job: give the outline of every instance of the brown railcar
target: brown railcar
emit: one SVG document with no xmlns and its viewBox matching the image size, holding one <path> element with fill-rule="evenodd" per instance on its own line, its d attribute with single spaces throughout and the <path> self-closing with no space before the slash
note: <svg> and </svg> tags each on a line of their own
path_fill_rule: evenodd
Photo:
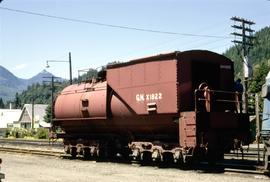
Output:
<svg viewBox="0 0 270 182">
<path fill-rule="evenodd" d="M 249 124 L 248 115 L 241 112 L 237 107 L 240 103 L 238 99 L 238 93 L 233 91 L 234 75 L 233 62 L 224 56 L 209 51 L 193 50 L 194 51 L 175 52 L 134 60 L 124 63 L 108 66 L 106 72 L 106 79 L 82 83 L 69 86 L 60 93 L 55 101 L 53 127 L 60 127 L 63 132 L 57 134 L 58 138 L 63 138 L 66 152 L 74 156 L 80 153 L 86 156 L 97 155 L 113 156 L 117 154 L 127 155 L 131 153 L 134 158 L 143 159 L 147 156 L 155 160 L 164 160 L 165 156 L 169 156 L 176 161 L 185 161 L 186 157 L 202 157 L 209 156 L 213 159 L 217 159 L 232 148 L 235 141 L 249 142 Z"/>
</svg>

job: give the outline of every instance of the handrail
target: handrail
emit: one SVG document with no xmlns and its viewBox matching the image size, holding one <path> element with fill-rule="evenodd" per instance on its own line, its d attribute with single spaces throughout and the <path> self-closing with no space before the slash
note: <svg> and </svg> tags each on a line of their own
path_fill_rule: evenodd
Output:
<svg viewBox="0 0 270 182">
<path fill-rule="evenodd" d="M 261 136 L 266 136 L 270 138 L 270 130 L 261 130 Z"/>
<path fill-rule="evenodd" d="M 197 89 L 194 91 L 195 107 L 195 111 L 201 111 L 203 110 L 207 112 L 211 112 L 213 109 L 213 105 L 215 105 L 215 103 L 235 103 L 235 107 L 234 107 L 233 111 L 242 112 L 242 98 L 241 100 L 242 93 L 238 92 L 227 91 L 219 90 L 201 89 Z M 204 101 L 204 106 L 202 110 L 200 107 L 199 102 L 202 102 L 200 101 Z M 227 98 L 233 98 L 231 99 L 224 99 L 224 97 Z"/>
</svg>

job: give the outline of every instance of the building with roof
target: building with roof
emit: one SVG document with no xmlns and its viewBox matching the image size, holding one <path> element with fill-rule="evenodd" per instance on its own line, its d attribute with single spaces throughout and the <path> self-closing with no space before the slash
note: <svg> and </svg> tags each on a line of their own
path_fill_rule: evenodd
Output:
<svg viewBox="0 0 270 182">
<path fill-rule="evenodd" d="M 34 127 L 33 128 L 38 128 L 42 127 L 44 128 L 48 128 L 50 127 L 50 123 L 46 123 L 44 120 L 44 117 L 46 113 L 46 109 L 48 105 L 42 104 L 34 104 L 34 108 L 32 104 L 25 104 L 23 107 L 21 114 L 18 120 L 14 122 L 13 123 L 13 127 L 20 128 L 28 129 L 32 128 L 32 121 L 34 123 Z"/>
<path fill-rule="evenodd" d="M 18 109 L 0 109 L 0 128 L 7 128 L 10 123 L 11 125 L 14 121 L 18 121 L 21 114 L 22 110 Z"/>
<path fill-rule="evenodd" d="M 18 109 L 0 109 L 0 135 L 2 136 L 4 135 L 7 128 L 11 126 L 12 126 L 14 121 L 18 121 L 20 117 L 22 110 Z"/>
<path fill-rule="evenodd" d="M 0 136 L 5 136 L 6 131 L 8 127 L 12 126 L 14 121 L 18 121 L 22 112 L 22 110 L 18 109 L 0 109 Z"/>
</svg>

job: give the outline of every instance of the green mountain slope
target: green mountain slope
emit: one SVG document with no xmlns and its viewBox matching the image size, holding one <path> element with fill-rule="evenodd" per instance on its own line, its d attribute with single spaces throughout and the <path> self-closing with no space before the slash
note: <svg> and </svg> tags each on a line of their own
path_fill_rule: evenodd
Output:
<svg viewBox="0 0 270 182">
<path fill-rule="evenodd" d="M 263 63 L 268 64 L 268 61 L 270 61 L 270 27 L 266 27 L 255 33 L 255 36 L 256 38 L 254 42 L 254 46 L 251 48 L 250 53 L 250 58 L 253 69 L 253 71 L 254 71 L 256 67 L 257 67 Z M 233 46 L 224 53 L 225 56 L 233 60 L 234 62 L 234 66 L 236 75 L 239 77 L 242 73 L 242 60 L 238 53 L 237 46 Z"/>
<path fill-rule="evenodd" d="M 21 93 L 23 90 L 27 89 L 27 87 L 32 85 L 33 84 L 37 83 L 41 83 L 45 80 L 44 77 L 49 77 L 53 76 L 53 75 L 45 70 L 42 71 L 33 77 L 29 79 L 22 79 L 17 77 L 8 70 L 2 66 L 0 64 L 0 98 L 2 98 L 4 102 L 13 100 L 15 98 L 15 94 L 17 93 Z M 62 81 L 62 79 L 58 79 L 61 81 Z"/>
</svg>

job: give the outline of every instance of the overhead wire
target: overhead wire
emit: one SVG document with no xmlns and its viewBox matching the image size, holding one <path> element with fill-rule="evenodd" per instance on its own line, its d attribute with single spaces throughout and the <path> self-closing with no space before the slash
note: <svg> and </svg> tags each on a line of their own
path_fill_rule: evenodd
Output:
<svg viewBox="0 0 270 182">
<path fill-rule="evenodd" d="M 139 52 L 145 51 L 156 50 L 156 48 L 160 48 L 166 46 L 164 47 L 168 47 L 169 44 L 171 44 L 176 41 L 180 39 L 182 37 L 176 36 L 174 36 L 174 38 L 154 44 L 146 46 L 142 48 L 136 50 L 136 53 L 135 52 L 134 50 L 128 52 L 128 53 L 125 54 L 129 56 L 132 55 L 137 54 L 139 50 Z M 204 38 L 200 37 L 192 40 L 184 41 L 184 42 L 182 41 L 180 42 L 181 44 L 179 48 L 184 49 L 187 47 L 191 47 L 190 45 L 196 44 L 200 41 L 205 40 Z M 217 29 L 218 26 L 220 28 L 221 23 L 222 25 L 225 23 L 221 22 L 217 22 L 217 23 L 209 25 L 203 28 L 200 28 L 200 33 L 207 31 L 211 28 L 212 31 L 213 27 L 215 29 Z M 223 41 L 228 38 L 223 38 L 225 39 L 219 39 L 205 43 L 199 45 L 194 47 L 199 47 L 210 44 L 215 43 L 221 41 Z M 176 45 L 172 47 L 176 47 L 180 43 L 176 43 Z M 193 46 L 192 48 L 194 48 Z M 179 50 L 178 48 L 177 50 Z"/>
<path fill-rule="evenodd" d="M 226 43 L 218 46 L 208 48 L 211 50 L 220 49 L 220 48 L 232 46 L 232 44 L 230 43 Z"/>
<path fill-rule="evenodd" d="M 203 40 L 205 40 L 205 38 L 200 37 L 192 40 L 184 41 L 184 42 L 182 41 L 180 42 L 181 44 L 179 48 L 181 48 L 181 50 L 185 49 L 189 47 L 194 48 L 195 47 L 199 48 L 206 45 L 211 44 L 222 41 L 226 40 L 228 38 L 219 39 L 212 41 L 204 43 L 202 43 L 197 46 L 196 45 L 199 42 Z M 174 42 L 180 39 L 180 37 L 174 37 L 176 38 L 172 39 L 156 44 L 155 45 L 150 47 L 151 46 L 145 47 L 149 50 L 153 49 L 155 47 L 165 47 L 163 46 L 166 44 L 168 46 L 165 46 L 166 47 L 168 47 L 169 44 L 173 43 L 175 46 L 172 47 L 179 47 L 178 46 L 179 43 L 174 44 L 176 43 Z M 210 27 L 212 31 L 213 27 L 215 29 L 217 29 L 217 27 L 220 27 L 220 24 L 225 24 L 222 22 L 218 22 L 216 23 L 203 28 L 200 28 L 200 34 L 206 31 L 209 31 Z M 193 45 L 195 44 L 195 46 L 190 46 Z M 145 50 L 145 48 L 141 49 L 144 50 Z M 173 46 L 169 46 L 171 47 Z M 177 50 L 179 50 L 178 48 Z"/>
<path fill-rule="evenodd" d="M 222 38 L 220 39 L 228 38 L 232 38 L 229 36 L 212 35 L 202 34 L 182 33 L 178 32 L 164 31 L 159 30 L 142 28 L 127 26 L 111 24 L 104 23 L 93 21 L 79 19 L 71 18 L 60 16 L 46 14 L 29 11 L 16 9 L 4 7 L 0 7 L 0 10 L 4 10 L 12 12 L 37 16 L 50 18 L 62 20 L 72 22 L 89 24 L 106 27 L 124 29 L 138 31 L 144 32 L 155 33 L 171 35 L 187 36 L 192 37 L 197 37 L 216 38 Z"/>
<path fill-rule="evenodd" d="M 110 24 L 92 21 L 79 19 L 65 17 L 46 14 L 29 11 L 23 10 L 15 9 L 4 7 L 0 7 L 0 10 L 4 10 L 17 13 L 26 14 L 36 16 L 45 17 L 49 18 L 62 20 L 71 22 L 80 23 L 90 24 L 94 25 L 107 27 L 111 28 L 115 28 L 131 30 L 139 31 L 144 32 L 155 33 L 171 35 L 180 36 L 191 37 L 210 38 L 214 38 L 219 39 L 213 42 L 202 44 L 204 45 L 214 43 L 225 39 L 229 39 L 232 37 L 230 36 L 211 35 L 205 34 L 183 33 L 178 32 L 164 31 L 151 29 L 141 28 L 126 26 Z M 176 40 L 172 40 L 165 41 L 158 45 L 154 45 L 154 47 L 158 46 L 158 47 L 164 44 L 167 44 Z M 193 44 L 198 41 L 203 40 L 201 39 L 196 39 L 196 40 L 184 44 L 184 48 L 185 47 L 189 44 Z M 146 48 L 149 50 L 150 46 Z M 199 47 L 202 46 L 201 44 Z"/>
<path fill-rule="evenodd" d="M 199 48 L 203 46 L 209 45 L 212 44 L 226 40 L 227 39 L 219 39 L 217 40 L 205 43 L 200 44 L 196 46 L 193 47 Z"/>
</svg>

